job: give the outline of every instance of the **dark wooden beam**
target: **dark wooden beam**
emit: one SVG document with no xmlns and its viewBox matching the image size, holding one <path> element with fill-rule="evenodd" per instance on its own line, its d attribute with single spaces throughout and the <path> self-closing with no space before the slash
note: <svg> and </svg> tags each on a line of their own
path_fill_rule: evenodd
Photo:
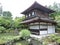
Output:
<svg viewBox="0 0 60 45">
<path fill-rule="evenodd" d="M 39 22 L 39 35 L 40 33 L 40 20 Z"/>
</svg>

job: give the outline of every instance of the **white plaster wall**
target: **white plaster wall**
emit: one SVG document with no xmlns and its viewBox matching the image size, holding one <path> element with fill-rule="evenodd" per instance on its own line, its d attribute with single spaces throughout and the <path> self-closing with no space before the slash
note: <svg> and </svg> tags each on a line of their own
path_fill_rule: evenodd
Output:
<svg viewBox="0 0 60 45">
<path fill-rule="evenodd" d="M 40 34 L 47 34 L 47 31 L 43 30 L 45 31 L 40 31 Z"/>
<path fill-rule="evenodd" d="M 49 27 L 42 25 L 41 26 L 40 24 L 40 29 L 45 29 Z"/>
<path fill-rule="evenodd" d="M 39 29 L 39 25 L 35 25 L 37 26 L 31 26 L 28 28 L 33 29 Z"/>
<path fill-rule="evenodd" d="M 54 25 L 46 26 L 40 25 L 40 29 L 47 28 L 47 30 L 41 31 L 40 30 L 40 34 L 50 34 L 55 33 L 55 26 Z M 34 25 L 36 26 L 31 26 L 28 28 L 33 29 L 39 29 L 39 25 Z"/>
<path fill-rule="evenodd" d="M 33 29 L 39 29 L 39 25 L 34 25 L 36 26 L 31 26 L 28 28 Z M 45 29 L 49 27 L 46 26 L 40 25 L 40 29 Z"/>
<path fill-rule="evenodd" d="M 52 26 L 48 26 L 48 33 L 55 33 L 55 26 L 53 24 Z"/>
</svg>

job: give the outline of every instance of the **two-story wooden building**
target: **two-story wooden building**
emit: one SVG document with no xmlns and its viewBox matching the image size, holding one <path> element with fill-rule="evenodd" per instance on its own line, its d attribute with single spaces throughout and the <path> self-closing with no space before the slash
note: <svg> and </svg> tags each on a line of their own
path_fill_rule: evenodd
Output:
<svg viewBox="0 0 60 45">
<path fill-rule="evenodd" d="M 56 22 L 52 20 L 49 16 L 49 14 L 54 13 L 52 12 L 56 12 L 43 6 L 36 2 L 33 3 L 35 4 L 33 4 L 27 9 L 20 14 L 24 14 L 25 16 L 25 20 L 20 23 L 25 24 L 27 24 L 29 26 L 29 30 L 30 30 L 32 34 L 39 35 L 46 34 L 50 34 L 55 33 L 55 24 Z"/>
</svg>

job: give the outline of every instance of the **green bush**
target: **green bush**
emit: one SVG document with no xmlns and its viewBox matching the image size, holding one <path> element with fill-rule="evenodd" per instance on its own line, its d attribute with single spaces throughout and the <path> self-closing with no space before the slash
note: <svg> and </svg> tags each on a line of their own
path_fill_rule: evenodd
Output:
<svg viewBox="0 0 60 45">
<path fill-rule="evenodd" d="M 10 28 L 6 30 L 6 33 L 14 33 L 14 30 Z"/>
<path fill-rule="evenodd" d="M 24 29 L 20 31 L 20 36 L 24 39 L 28 39 L 30 36 L 30 31 L 26 29 Z"/>
<path fill-rule="evenodd" d="M 59 33 L 60 33 L 60 28 L 56 28 L 56 32 Z"/>
<path fill-rule="evenodd" d="M 52 34 L 48 37 L 45 37 L 43 40 L 43 44 L 46 45 L 48 44 L 46 43 L 55 42 L 60 43 L 60 37 L 58 33 L 58 35 Z"/>
<path fill-rule="evenodd" d="M 51 40 L 54 41 L 56 40 L 56 35 L 55 34 L 51 34 L 50 37 Z"/>
<path fill-rule="evenodd" d="M 0 26 L 0 33 L 1 33 L 5 32 L 5 28 L 2 26 Z"/>
</svg>

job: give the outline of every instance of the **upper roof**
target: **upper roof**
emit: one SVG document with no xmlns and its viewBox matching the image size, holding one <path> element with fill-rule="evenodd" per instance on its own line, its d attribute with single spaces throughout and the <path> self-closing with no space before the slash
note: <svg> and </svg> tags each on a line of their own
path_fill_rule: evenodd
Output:
<svg viewBox="0 0 60 45">
<path fill-rule="evenodd" d="M 56 12 L 43 6 L 36 2 L 34 2 L 30 7 L 21 13 L 21 14 L 25 14 L 34 9 L 39 9 L 37 10 L 43 11 L 49 13 L 51 13 Z"/>
</svg>

